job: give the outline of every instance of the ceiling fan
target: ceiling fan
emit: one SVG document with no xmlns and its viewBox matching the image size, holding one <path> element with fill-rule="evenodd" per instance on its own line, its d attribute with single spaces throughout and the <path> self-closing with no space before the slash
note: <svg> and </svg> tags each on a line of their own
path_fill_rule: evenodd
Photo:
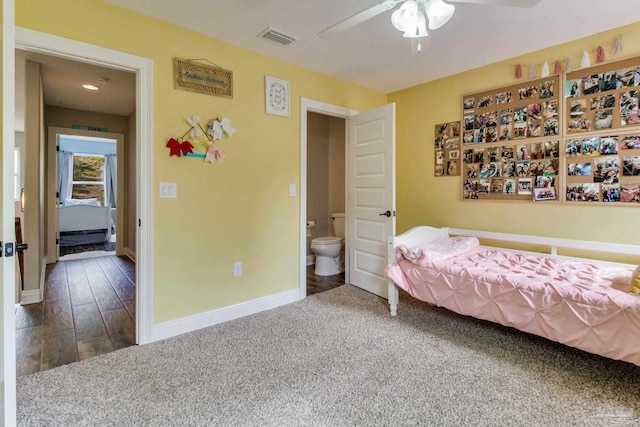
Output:
<svg viewBox="0 0 640 427">
<path fill-rule="evenodd" d="M 318 33 L 320 38 L 329 38 L 348 30 L 380 14 L 390 10 L 402 3 L 400 7 L 394 11 L 391 17 L 391 21 L 394 27 L 403 33 L 404 38 L 417 39 L 417 42 L 412 39 L 412 49 L 419 54 L 421 50 L 420 38 L 428 36 L 427 21 L 429 29 L 434 30 L 445 24 L 452 16 L 455 9 L 454 5 L 448 3 L 472 3 L 488 5 L 507 6 L 529 8 L 534 7 L 541 0 L 449 0 L 445 2 L 441 0 L 385 0 Z"/>
</svg>

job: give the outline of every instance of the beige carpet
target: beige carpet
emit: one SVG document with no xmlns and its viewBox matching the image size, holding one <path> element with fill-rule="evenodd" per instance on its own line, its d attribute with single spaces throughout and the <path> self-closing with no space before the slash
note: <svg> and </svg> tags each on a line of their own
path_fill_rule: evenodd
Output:
<svg viewBox="0 0 640 427">
<path fill-rule="evenodd" d="M 23 426 L 343 426 L 640 426 L 640 367 L 595 356 L 516 331 L 430 307 L 403 296 L 398 318 L 388 316 L 386 301 L 351 286 L 346 285 L 287 306 L 145 346 L 134 347 L 18 379 L 19 424 Z"/>
</svg>

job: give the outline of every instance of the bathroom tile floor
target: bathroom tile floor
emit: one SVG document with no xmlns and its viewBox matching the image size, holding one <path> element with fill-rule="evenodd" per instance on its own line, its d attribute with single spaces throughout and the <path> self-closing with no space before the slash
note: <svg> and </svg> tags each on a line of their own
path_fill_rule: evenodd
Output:
<svg viewBox="0 0 640 427">
<path fill-rule="evenodd" d="M 345 284 L 345 277 L 344 273 L 332 276 L 316 276 L 314 273 L 315 265 L 311 265 L 307 267 L 306 273 L 307 283 L 307 296 L 326 291 L 340 286 Z"/>
<path fill-rule="evenodd" d="M 135 344 L 135 264 L 126 257 L 106 256 L 106 257 L 61 261 L 47 266 L 44 302 L 16 307 L 16 332 L 17 376 L 27 375 L 109 352 Z"/>
</svg>

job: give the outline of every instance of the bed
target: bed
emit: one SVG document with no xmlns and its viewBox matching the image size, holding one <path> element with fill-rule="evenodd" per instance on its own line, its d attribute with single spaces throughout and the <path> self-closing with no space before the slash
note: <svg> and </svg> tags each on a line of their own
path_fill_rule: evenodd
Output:
<svg viewBox="0 0 640 427">
<path fill-rule="evenodd" d="M 391 239 L 389 243 L 389 262 L 386 272 L 389 282 L 389 301 L 391 314 L 396 316 L 398 308 L 398 288 L 402 289 L 417 299 L 466 315 L 511 327 L 599 355 L 640 365 L 640 295 L 629 292 L 635 265 L 557 256 L 558 247 L 629 255 L 640 260 L 640 246 L 601 243 L 444 228 L 417 227 Z M 518 242 L 533 245 L 542 245 L 550 250 L 550 254 L 506 249 L 480 245 L 478 238 L 494 241 Z"/>
<path fill-rule="evenodd" d="M 72 198 L 64 202 L 66 203 L 58 208 L 59 220 L 60 246 L 70 246 L 105 243 L 110 241 L 112 229 L 112 215 L 110 206 L 100 206 L 92 202 L 75 203 Z M 86 201 L 91 199 L 82 199 Z"/>
</svg>

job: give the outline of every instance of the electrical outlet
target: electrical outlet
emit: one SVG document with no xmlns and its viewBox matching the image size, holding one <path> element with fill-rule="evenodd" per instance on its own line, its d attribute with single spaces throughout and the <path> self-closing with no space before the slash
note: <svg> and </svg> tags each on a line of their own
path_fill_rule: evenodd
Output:
<svg viewBox="0 0 640 427">
<path fill-rule="evenodd" d="M 234 276 L 241 276 L 242 274 L 242 263 L 240 262 L 235 262 L 234 265 Z"/>
</svg>

